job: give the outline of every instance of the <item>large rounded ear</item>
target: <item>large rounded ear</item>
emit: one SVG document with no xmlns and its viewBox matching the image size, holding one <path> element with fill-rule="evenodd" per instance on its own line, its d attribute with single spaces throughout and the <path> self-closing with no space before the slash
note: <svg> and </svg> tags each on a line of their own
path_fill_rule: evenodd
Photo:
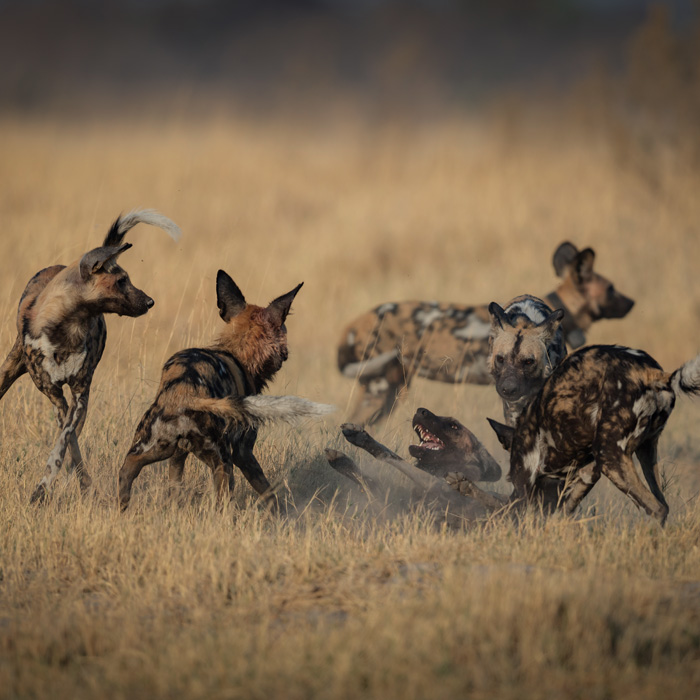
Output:
<svg viewBox="0 0 700 700">
<path fill-rule="evenodd" d="M 511 452 L 515 430 L 514 428 L 498 422 L 492 419 L 488 418 L 487 419 L 489 423 L 496 434 L 500 443 L 507 451 Z"/>
<path fill-rule="evenodd" d="M 303 281 L 289 292 L 273 300 L 267 307 L 276 323 L 281 326 L 284 322 L 289 312 L 292 303 L 297 293 L 303 285 Z"/>
<path fill-rule="evenodd" d="M 545 345 L 548 345 L 551 341 L 559 328 L 565 314 L 564 309 L 556 309 L 543 321 L 536 327 L 541 330 L 541 338 Z"/>
<path fill-rule="evenodd" d="M 504 310 L 495 302 L 491 302 L 489 305 L 488 310 L 491 317 L 491 322 L 492 330 L 500 330 L 504 328 L 504 326 L 508 326 L 512 325 L 509 320 Z"/>
<path fill-rule="evenodd" d="M 111 272 L 116 265 L 116 258 L 122 253 L 133 246 L 129 242 L 117 247 L 112 246 L 96 248 L 83 255 L 79 264 L 81 279 L 86 283 L 90 276 L 99 272 Z"/>
<path fill-rule="evenodd" d="M 245 299 L 242 293 L 236 284 L 228 274 L 224 270 L 219 270 L 217 274 L 216 288 L 217 294 L 217 304 L 221 318 L 227 322 L 246 308 L 247 304 Z"/>
<path fill-rule="evenodd" d="M 579 253 L 578 253 L 573 264 L 573 269 L 574 279 L 577 284 L 585 283 L 591 280 L 593 276 L 593 269 L 595 258 L 595 254 L 592 248 L 587 248 Z"/>
<path fill-rule="evenodd" d="M 553 263 L 557 276 L 562 277 L 566 271 L 567 267 L 574 261 L 578 253 L 578 249 L 570 242 L 567 241 L 560 244 L 556 250 L 553 257 Z"/>
</svg>

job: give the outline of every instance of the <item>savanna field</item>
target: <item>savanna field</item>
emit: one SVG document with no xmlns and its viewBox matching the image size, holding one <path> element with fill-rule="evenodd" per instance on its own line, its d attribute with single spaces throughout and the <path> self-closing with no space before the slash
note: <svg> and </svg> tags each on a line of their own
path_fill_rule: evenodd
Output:
<svg viewBox="0 0 700 700">
<path fill-rule="evenodd" d="M 335 352 L 344 324 L 380 302 L 414 299 L 503 304 L 519 293 L 543 295 L 556 287 L 551 253 L 564 239 L 596 250 L 596 269 L 637 302 L 625 320 L 597 322 L 588 333 L 588 343 L 618 343 L 646 350 L 670 372 L 700 351 L 700 117 L 698 73 L 678 68 L 679 54 L 698 70 L 697 56 L 652 23 L 634 35 L 622 69 L 588 73 L 564 92 L 498 95 L 478 106 L 451 105 L 415 120 L 404 111 L 370 114 L 349 95 L 314 113 L 278 110 L 253 115 L 237 105 L 180 90 L 119 113 L 60 109 L 27 115 L 7 108 L 0 115 L 0 350 L 5 357 L 16 337 L 16 305 L 28 279 L 43 266 L 71 262 L 99 244 L 117 214 L 136 208 L 154 207 L 178 223 L 184 234 L 177 245 L 158 229 L 141 225 L 126 236 L 133 246 L 120 260 L 135 285 L 155 299 L 155 307 L 140 319 L 108 317 L 108 347 L 96 372 L 81 447 L 96 489 L 82 498 L 75 478 L 61 474 L 46 505 L 28 504 L 58 432 L 51 405 L 25 374 L 0 401 L 0 697 L 383 698 L 695 698 L 700 690 L 700 402 L 681 397 L 660 442 L 659 455 L 671 515 L 663 530 L 602 479 L 573 518 L 492 519 L 457 530 L 440 527 L 428 512 L 404 505 L 405 483 L 344 441 L 338 430 L 352 402 L 354 384 L 337 372 Z M 239 471 L 233 502 L 217 509 L 209 469 L 190 458 L 180 493 L 168 492 L 166 465 L 147 467 L 136 482 L 130 509 L 121 515 L 116 505 L 118 472 L 141 414 L 155 395 L 163 363 L 175 350 L 211 343 L 223 325 L 216 309 L 215 280 L 219 267 L 229 272 L 250 302 L 264 304 L 304 281 L 287 323 L 291 356 L 267 391 L 332 403 L 338 411 L 317 424 L 264 427 L 255 449 L 265 472 L 287 494 L 287 515 L 273 517 L 260 508 Z M 467 424 L 507 471 L 507 458 L 484 418 L 502 416 L 494 387 L 438 384 L 416 379 L 387 422 L 369 432 L 407 459 L 413 411 L 421 405 Z M 395 487 L 391 503 L 371 503 L 324 461 L 326 446 L 345 451 Z"/>
</svg>

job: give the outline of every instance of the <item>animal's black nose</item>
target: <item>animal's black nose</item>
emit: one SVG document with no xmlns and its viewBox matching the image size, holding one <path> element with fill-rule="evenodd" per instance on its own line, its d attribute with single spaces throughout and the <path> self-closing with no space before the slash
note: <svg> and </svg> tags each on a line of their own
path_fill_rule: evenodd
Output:
<svg viewBox="0 0 700 700">
<path fill-rule="evenodd" d="M 146 304 L 149 309 L 153 307 L 155 302 L 154 301 L 152 298 L 148 297 L 146 303 Z"/>
</svg>

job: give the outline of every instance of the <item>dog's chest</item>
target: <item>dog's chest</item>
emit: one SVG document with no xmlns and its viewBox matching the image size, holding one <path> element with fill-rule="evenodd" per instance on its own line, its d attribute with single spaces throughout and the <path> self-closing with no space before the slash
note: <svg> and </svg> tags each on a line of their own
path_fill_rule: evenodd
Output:
<svg viewBox="0 0 700 700">
<path fill-rule="evenodd" d="M 36 370 L 42 370 L 48 377 L 53 384 L 59 384 L 67 382 L 78 374 L 82 370 L 88 356 L 88 348 L 86 344 L 77 351 L 69 352 L 52 343 L 45 333 L 34 339 L 28 333 L 24 338 L 25 351 L 28 357 L 30 365 Z"/>
</svg>

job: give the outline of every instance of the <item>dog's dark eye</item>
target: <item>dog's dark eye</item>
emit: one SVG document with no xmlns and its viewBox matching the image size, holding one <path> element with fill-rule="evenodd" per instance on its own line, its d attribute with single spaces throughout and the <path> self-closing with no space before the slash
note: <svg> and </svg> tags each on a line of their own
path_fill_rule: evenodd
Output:
<svg viewBox="0 0 700 700">
<path fill-rule="evenodd" d="M 127 283 L 127 279 L 124 277 L 117 279 L 116 285 L 121 289 L 125 288 L 125 287 Z"/>
<path fill-rule="evenodd" d="M 525 367 L 529 367 L 534 366 L 535 362 L 534 358 L 524 358 L 522 362 L 522 363 Z"/>
<path fill-rule="evenodd" d="M 503 364 L 504 360 L 505 359 L 503 355 L 498 354 L 495 358 L 495 364 L 499 366 Z"/>
</svg>

